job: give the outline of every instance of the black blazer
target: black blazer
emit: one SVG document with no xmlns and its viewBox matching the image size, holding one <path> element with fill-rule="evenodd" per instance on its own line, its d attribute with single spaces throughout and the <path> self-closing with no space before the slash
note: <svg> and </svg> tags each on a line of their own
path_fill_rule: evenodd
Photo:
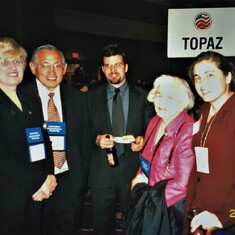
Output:
<svg viewBox="0 0 235 235">
<path fill-rule="evenodd" d="M 70 174 L 73 184 L 74 188 L 77 192 L 81 192 L 86 186 L 89 167 L 89 162 L 91 155 L 91 145 L 90 132 L 87 103 L 86 94 L 77 89 L 73 87 L 62 83 L 60 85 L 61 99 L 62 105 L 63 119 L 66 123 L 66 145 L 67 149 L 66 153 L 66 157 L 68 164 Z M 36 81 L 26 84 L 20 88 L 26 92 L 33 92 L 38 94 L 36 83 Z M 37 99 L 40 99 L 39 94 Z"/>
<path fill-rule="evenodd" d="M 108 107 L 107 98 L 107 83 L 98 88 L 93 90 L 88 91 L 88 97 L 89 115 L 91 123 L 92 135 L 92 145 L 93 149 L 92 154 L 91 166 L 89 178 L 89 185 L 96 187 L 106 187 L 112 183 L 112 174 L 114 174 L 115 170 L 109 166 L 106 154 L 106 150 L 101 148 L 95 144 L 96 138 L 99 135 L 112 133 L 111 124 Z M 147 101 L 147 91 L 141 88 L 129 85 L 129 106 L 127 126 L 126 130 L 126 134 L 131 134 L 136 137 L 144 134 L 146 126 L 155 113 L 154 112 L 153 105 Z M 118 167 L 123 167 L 123 172 L 122 176 L 125 181 L 131 180 L 135 175 L 139 166 L 138 152 L 133 152 L 129 144 L 125 146 L 125 155 L 120 158 L 122 158 Z"/>
<path fill-rule="evenodd" d="M 23 108 L 23 112 L 18 109 L 18 108 L 4 92 L 0 90 L 0 133 L 1 133 L 0 138 L 0 188 L 15 187 L 13 186 L 20 188 L 26 192 L 29 197 L 38 190 L 46 179 L 48 174 L 54 174 L 53 159 L 50 141 L 46 131 L 42 128 L 43 124 L 43 117 L 40 108 L 40 104 L 35 96 L 22 93 L 18 91 L 18 96 Z M 32 128 L 34 127 L 40 127 L 42 131 L 46 149 L 46 159 L 34 162 L 30 162 L 29 157 L 28 145 L 25 130 L 25 128 Z"/>
</svg>

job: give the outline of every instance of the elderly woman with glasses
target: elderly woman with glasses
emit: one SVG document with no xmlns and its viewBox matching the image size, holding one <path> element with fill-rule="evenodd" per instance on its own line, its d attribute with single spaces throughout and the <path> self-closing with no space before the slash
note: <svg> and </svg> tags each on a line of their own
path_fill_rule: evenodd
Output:
<svg viewBox="0 0 235 235">
<path fill-rule="evenodd" d="M 154 104 L 157 115 L 153 117 L 148 126 L 145 134 L 143 143 L 141 147 L 142 151 L 140 157 L 141 167 L 132 182 L 132 189 L 138 183 L 147 183 L 150 187 L 163 180 L 168 179 L 164 195 L 169 219 L 170 221 L 170 230 L 171 234 L 182 234 L 184 208 L 184 204 L 189 175 L 195 160 L 191 145 L 193 132 L 193 126 L 194 120 L 186 112 L 194 106 L 194 97 L 186 81 L 178 77 L 167 75 L 162 75 L 155 80 L 153 88 L 148 95 L 148 100 Z M 153 234 L 157 234 L 155 230 Z"/>
</svg>

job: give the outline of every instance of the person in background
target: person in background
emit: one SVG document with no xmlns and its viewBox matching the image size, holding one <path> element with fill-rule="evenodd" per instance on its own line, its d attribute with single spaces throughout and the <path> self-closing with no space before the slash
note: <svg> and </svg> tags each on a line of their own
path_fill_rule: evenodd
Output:
<svg viewBox="0 0 235 235">
<path fill-rule="evenodd" d="M 149 123 L 144 138 L 144 143 L 142 146 L 142 152 L 140 157 L 141 167 L 132 182 L 132 190 L 137 183 L 146 183 L 150 186 L 153 186 L 157 183 L 165 179 L 169 179 L 165 189 L 165 199 L 171 227 L 170 230 L 172 235 L 177 235 L 182 234 L 184 213 L 184 206 L 188 181 L 191 170 L 195 160 L 195 157 L 191 146 L 192 142 L 193 128 L 194 120 L 186 113 L 194 106 L 194 96 L 187 82 L 181 78 L 169 75 L 162 75 L 154 80 L 154 86 L 148 95 L 148 100 L 154 103 L 156 114 Z"/>
<path fill-rule="evenodd" d="M 235 119 L 234 70 L 234 66 L 229 60 L 219 53 L 210 51 L 200 53 L 189 68 L 189 76 L 192 80 L 195 86 L 197 92 L 204 102 L 200 109 L 199 121 L 195 125 L 195 134 L 193 140 L 193 145 L 196 156 L 196 163 L 191 173 L 186 200 L 185 223 L 185 229 L 184 234 L 192 233 L 200 229 L 207 234 L 235 234 L 235 140 Z M 190 209 L 195 211 L 195 215 L 188 227 L 188 216 Z"/>
<path fill-rule="evenodd" d="M 42 230 L 41 226 L 43 215 L 43 201 L 51 196 L 57 185 L 53 170 L 53 159 L 50 141 L 46 131 L 42 128 L 43 124 L 43 117 L 40 108 L 40 104 L 35 96 L 29 96 L 19 91 L 17 87 L 22 81 L 26 64 L 27 53 L 24 48 L 17 43 L 13 38 L 4 37 L 0 39 L 0 113 L 1 111 L 0 120 L 1 124 L 0 129 L 1 134 L 0 141 L 0 159 L 1 163 L 0 170 L 0 235 L 18 234 L 22 235 L 41 234 Z"/>
<path fill-rule="evenodd" d="M 108 82 L 95 89 L 88 91 L 88 102 L 92 133 L 92 145 L 93 149 L 89 179 L 89 184 L 91 191 L 91 199 L 93 211 L 95 234 L 106 235 L 115 234 L 115 224 L 116 208 L 117 202 L 120 202 L 120 212 L 122 212 L 127 205 L 129 197 L 131 180 L 139 167 L 139 160 L 137 152 L 131 150 L 136 148 L 136 144 L 131 141 L 138 143 L 143 140 L 142 135 L 148 122 L 154 114 L 154 109 L 147 100 L 147 92 L 143 89 L 132 86 L 127 82 L 126 74 L 128 70 L 127 56 L 125 52 L 116 45 L 110 45 L 104 49 L 102 57 L 103 62 L 102 69 Z M 112 167 L 113 161 L 109 162 L 107 152 L 110 148 L 117 149 L 117 159 L 118 163 Z M 129 144 L 122 144 L 125 139 L 124 137 L 131 138 Z M 117 122 L 116 117 L 120 118 L 117 125 L 113 125 Z M 122 213 L 118 213 L 119 217 L 122 218 Z M 114 137 L 119 137 L 116 141 Z M 120 130 L 116 130 L 121 126 Z M 121 106 L 116 105 L 121 103 Z"/>
<path fill-rule="evenodd" d="M 41 106 L 49 135 L 52 142 L 54 161 L 55 166 L 54 170 L 58 183 L 57 189 L 52 197 L 45 202 L 45 208 L 44 234 L 74 234 L 78 228 L 80 219 L 82 219 L 82 205 L 85 194 L 89 164 L 89 159 L 91 155 L 90 150 L 91 148 L 89 122 L 87 104 L 85 94 L 77 89 L 65 84 L 61 83 L 67 66 L 63 53 L 58 49 L 52 45 L 42 45 L 34 50 L 29 66 L 32 72 L 37 79 L 31 83 L 27 84 L 23 87 L 24 91 L 37 94 L 41 102 Z M 51 110 L 52 101 L 54 102 L 53 107 L 53 116 Z"/>
</svg>

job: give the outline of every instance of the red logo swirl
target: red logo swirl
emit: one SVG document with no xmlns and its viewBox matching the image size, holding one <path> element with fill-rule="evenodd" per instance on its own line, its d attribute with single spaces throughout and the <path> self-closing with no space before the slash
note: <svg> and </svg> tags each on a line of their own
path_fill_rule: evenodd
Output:
<svg viewBox="0 0 235 235">
<path fill-rule="evenodd" d="M 211 25 L 212 23 L 212 19 L 210 15 L 206 12 L 201 12 L 197 14 L 194 20 L 194 24 L 197 29 L 203 30 L 208 29 Z"/>
</svg>

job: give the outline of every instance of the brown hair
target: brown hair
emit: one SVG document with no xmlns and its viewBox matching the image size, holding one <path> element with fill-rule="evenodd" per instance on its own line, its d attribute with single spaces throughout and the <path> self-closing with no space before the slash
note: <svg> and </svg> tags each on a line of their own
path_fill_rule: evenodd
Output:
<svg viewBox="0 0 235 235">
<path fill-rule="evenodd" d="M 188 74 L 192 82 L 194 82 L 194 68 L 196 64 L 202 61 L 206 61 L 213 62 L 216 64 L 217 68 L 221 70 L 226 77 L 230 72 L 232 77 L 229 87 L 231 91 L 235 91 L 235 84 L 234 65 L 231 61 L 221 54 L 217 52 L 211 51 L 205 51 L 207 52 L 203 52 L 198 55 L 188 69 Z"/>
</svg>

